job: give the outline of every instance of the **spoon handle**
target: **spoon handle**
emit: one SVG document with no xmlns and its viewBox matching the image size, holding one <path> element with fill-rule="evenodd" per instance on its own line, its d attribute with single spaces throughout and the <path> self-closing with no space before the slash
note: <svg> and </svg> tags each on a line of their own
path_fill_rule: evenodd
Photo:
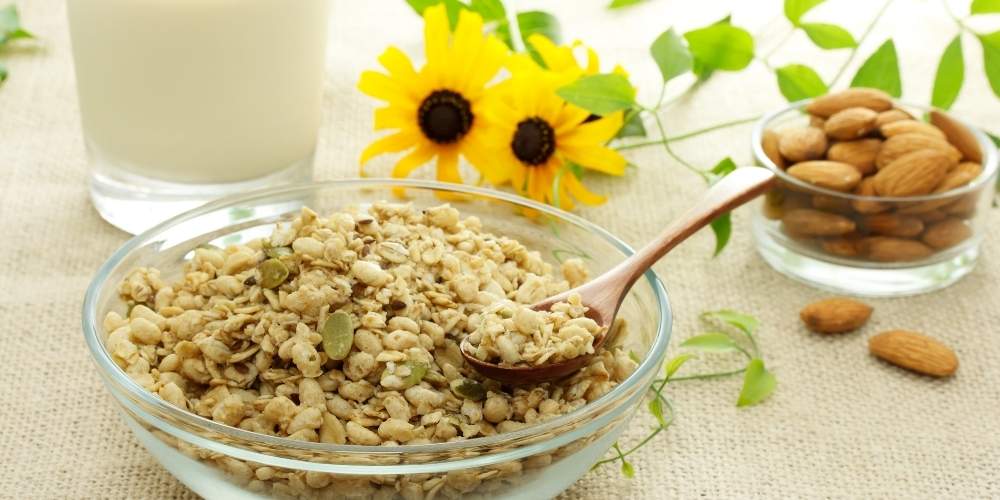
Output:
<svg viewBox="0 0 1000 500">
<path fill-rule="evenodd" d="M 766 191 L 774 179 L 774 174 L 767 169 L 759 167 L 743 167 L 737 169 L 711 186 L 699 202 L 665 228 L 658 236 L 632 256 L 619 264 L 609 275 L 615 276 L 615 281 L 623 285 L 622 291 L 628 290 L 640 276 L 670 250 L 719 216 L 732 210 Z"/>
</svg>

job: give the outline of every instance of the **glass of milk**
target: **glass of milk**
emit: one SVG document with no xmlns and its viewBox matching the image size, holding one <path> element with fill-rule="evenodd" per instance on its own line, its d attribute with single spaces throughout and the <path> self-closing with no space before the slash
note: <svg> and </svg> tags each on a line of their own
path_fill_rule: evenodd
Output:
<svg viewBox="0 0 1000 500">
<path fill-rule="evenodd" d="M 91 165 L 91 199 L 103 218 L 125 231 L 137 233 L 173 215 L 225 194 L 310 179 L 320 119 L 330 0 L 67 0 L 83 131 Z"/>
</svg>

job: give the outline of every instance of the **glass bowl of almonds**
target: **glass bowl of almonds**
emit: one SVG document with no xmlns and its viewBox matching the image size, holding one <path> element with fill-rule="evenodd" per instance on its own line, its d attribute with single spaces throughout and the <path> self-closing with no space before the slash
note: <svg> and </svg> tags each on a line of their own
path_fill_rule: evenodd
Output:
<svg viewBox="0 0 1000 500">
<path fill-rule="evenodd" d="M 663 361 L 670 336 L 671 312 L 662 282 L 649 271 L 626 298 L 608 339 L 585 368 L 565 379 L 537 385 L 509 385 L 485 378 L 466 366 L 458 344 L 482 323 L 489 307 L 500 301 L 528 305 L 599 275 L 633 252 L 626 244 L 603 229 L 574 215 L 503 192 L 436 182 L 362 179 L 326 182 L 261 191 L 211 203 L 166 222 L 130 240 L 102 266 L 84 298 L 83 323 L 85 339 L 101 377 L 134 435 L 175 477 L 204 498 L 549 498 L 569 487 L 609 450 L 643 400 Z M 541 324 L 528 338 L 558 335 Z"/>
<path fill-rule="evenodd" d="M 752 146 L 756 162 L 773 170 L 779 178 L 775 188 L 764 197 L 754 217 L 754 233 L 760 255 L 775 269 L 795 279 L 835 292 L 866 296 L 897 296 L 917 294 L 946 287 L 970 272 L 976 263 L 984 230 L 983 214 L 994 198 L 998 164 L 996 148 L 984 133 L 941 111 L 900 103 L 878 89 L 853 88 L 793 104 L 762 118 L 753 131 Z"/>
</svg>

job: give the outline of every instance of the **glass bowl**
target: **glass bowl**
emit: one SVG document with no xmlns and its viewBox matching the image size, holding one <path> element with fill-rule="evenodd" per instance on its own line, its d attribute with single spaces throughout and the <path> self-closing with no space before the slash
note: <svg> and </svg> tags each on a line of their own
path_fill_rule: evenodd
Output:
<svg viewBox="0 0 1000 500">
<path fill-rule="evenodd" d="M 142 266 L 158 267 L 168 281 L 180 275 L 182 266 L 200 244 L 230 245 L 269 235 L 276 222 L 292 219 L 304 205 L 324 214 L 353 205 L 363 207 L 379 200 L 393 200 L 400 190 L 418 209 L 439 204 L 444 196 L 465 216 L 478 215 L 486 231 L 515 238 L 553 263 L 572 256 L 585 258 L 594 277 L 633 253 L 629 246 L 602 228 L 563 211 L 502 192 L 437 182 L 361 179 L 317 183 L 259 191 L 214 202 L 171 219 L 128 241 L 101 267 L 85 295 L 82 323 L 85 339 L 101 377 L 136 437 L 170 472 L 194 492 L 207 498 L 266 498 L 270 497 L 375 498 L 547 498 L 557 495 L 586 473 L 616 440 L 643 399 L 664 358 L 671 332 L 671 312 L 664 286 L 653 272 L 647 272 L 627 296 L 619 314 L 629 322 L 628 334 L 614 341 L 635 354 L 639 365 L 629 377 L 601 397 L 571 412 L 512 432 L 463 441 L 433 444 L 392 446 L 339 445 L 298 441 L 254 433 L 218 423 L 173 406 L 142 387 L 115 364 L 106 348 L 101 320 L 110 311 L 126 313 L 126 306 L 118 295 L 118 284 L 130 269 Z"/>
<path fill-rule="evenodd" d="M 810 101 L 804 100 L 765 116 L 755 126 L 752 133 L 752 153 L 757 163 L 774 171 L 779 179 L 776 185 L 762 200 L 754 214 L 753 231 L 759 253 L 776 270 L 799 281 L 838 293 L 865 296 L 903 296 L 933 291 L 954 283 L 974 268 L 985 229 L 984 213 L 993 201 L 998 165 L 997 149 L 984 133 L 964 122 L 979 144 L 982 154 L 982 173 L 970 183 L 943 193 L 905 197 L 879 197 L 840 192 L 812 185 L 789 175 L 768 157 L 761 145 L 765 131 L 806 125 L 810 118 L 802 109 Z M 820 211 L 830 222 L 854 229 L 843 235 L 809 236 L 789 231 L 785 219 L 788 213 L 798 209 Z M 949 228 L 962 237 L 930 239 L 927 232 L 939 224 L 936 235 Z M 917 117 L 930 110 L 925 107 L 896 103 L 896 107 L 905 110 Z"/>
</svg>

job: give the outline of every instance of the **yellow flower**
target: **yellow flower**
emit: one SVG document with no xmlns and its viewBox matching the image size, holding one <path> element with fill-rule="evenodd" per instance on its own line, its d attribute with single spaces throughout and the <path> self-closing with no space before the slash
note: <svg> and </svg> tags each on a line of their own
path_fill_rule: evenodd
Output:
<svg viewBox="0 0 1000 500">
<path fill-rule="evenodd" d="M 548 70 L 562 75 L 571 82 L 582 76 L 593 75 L 600 72 L 600 63 L 597 53 L 591 48 L 584 45 L 578 40 L 567 46 L 559 46 L 543 35 L 537 33 L 529 36 L 528 42 L 537 52 Z M 577 47 L 583 47 L 586 51 L 586 65 L 581 65 L 574 51 Z M 533 60 L 527 59 L 512 61 L 513 71 L 522 70 L 525 63 L 535 64 Z M 621 65 L 617 65 L 611 70 L 615 73 L 621 74 L 627 78 L 628 74 Z"/>
<path fill-rule="evenodd" d="M 364 71 L 358 86 L 362 92 L 389 103 L 375 111 L 375 130 L 395 129 L 396 132 L 376 140 L 362 152 L 360 160 L 362 166 L 373 157 L 382 153 L 409 151 L 396 164 L 392 172 L 392 177 L 406 177 L 415 169 L 437 157 L 437 180 L 451 182 L 462 182 L 457 165 L 460 154 L 476 166 L 487 158 L 481 145 L 483 126 L 482 108 L 488 84 L 504 64 L 508 54 L 507 47 L 494 36 L 483 37 L 483 20 L 479 15 L 467 10 L 462 10 L 453 38 L 449 40 L 448 20 L 443 3 L 424 10 L 426 64 L 417 72 L 405 53 L 391 46 L 378 59 L 387 72 Z"/>
<path fill-rule="evenodd" d="M 554 92 L 565 82 L 565 76 L 525 64 L 523 60 L 512 64 L 513 77 L 504 83 L 501 94 L 490 100 L 486 115 L 489 122 L 486 139 L 490 147 L 491 161 L 479 166 L 487 181 L 495 185 L 510 182 L 516 191 L 533 199 L 571 209 L 573 205 L 572 198 L 589 205 L 602 204 L 606 198 L 588 191 L 566 165 L 570 162 L 585 168 L 613 175 L 622 175 L 627 163 L 620 154 L 604 145 L 621 129 L 623 117 L 620 111 L 601 118 L 591 117 L 590 112 L 566 102 Z"/>
</svg>

